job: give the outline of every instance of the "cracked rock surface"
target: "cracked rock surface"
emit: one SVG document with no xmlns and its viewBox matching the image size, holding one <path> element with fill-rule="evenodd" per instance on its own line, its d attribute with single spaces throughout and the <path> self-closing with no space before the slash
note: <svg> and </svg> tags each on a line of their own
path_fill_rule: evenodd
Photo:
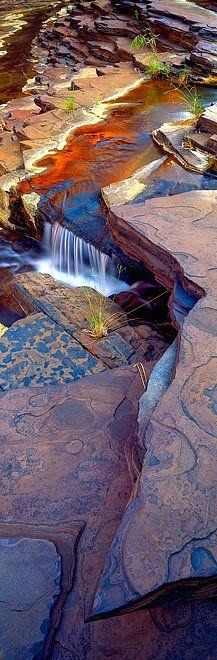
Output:
<svg viewBox="0 0 217 660">
<path fill-rule="evenodd" d="M 158 199 L 152 199 L 143 204 L 112 207 L 110 211 L 110 225 L 117 240 L 123 244 L 127 232 L 126 251 L 129 247 L 136 253 L 138 258 L 153 268 L 158 279 L 172 288 L 176 281 L 180 280 L 188 293 L 200 293 L 201 297 L 185 319 L 181 329 L 179 357 L 174 380 L 149 419 L 143 420 L 143 429 L 144 442 L 147 449 L 144 459 L 139 493 L 127 510 L 107 558 L 95 600 L 93 612 L 97 615 L 137 602 L 150 602 L 182 581 L 184 589 L 200 590 L 205 584 L 208 594 L 217 575 L 216 510 L 216 380 L 217 367 L 216 346 L 217 319 L 216 300 L 217 284 L 216 273 L 215 240 L 217 221 L 217 195 L 215 191 L 199 191 Z"/>
</svg>

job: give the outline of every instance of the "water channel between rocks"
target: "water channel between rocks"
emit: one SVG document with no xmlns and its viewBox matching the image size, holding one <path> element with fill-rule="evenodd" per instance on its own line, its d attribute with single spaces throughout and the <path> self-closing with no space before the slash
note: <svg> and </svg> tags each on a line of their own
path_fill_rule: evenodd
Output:
<svg viewBox="0 0 217 660">
<path fill-rule="evenodd" d="M 20 184 L 20 193 L 37 192 L 41 197 L 38 211 L 40 231 L 39 242 L 35 243 L 26 237 L 10 237 L 9 245 L 7 236 L 1 245 L 3 267 L 10 266 L 15 271 L 31 268 L 45 272 L 50 272 L 59 279 L 74 284 L 74 278 L 66 278 L 66 267 L 62 267 L 67 258 L 69 264 L 69 252 L 74 244 L 66 229 L 110 256 L 116 264 L 124 264 L 125 273 L 121 276 L 129 283 L 145 278 L 147 274 L 145 270 L 138 274 L 137 265 L 129 260 L 112 240 L 106 224 L 106 209 L 101 197 L 101 189 L 110 184 L 128 178 L 137 170 L 162 157 L 162 150 L 155 145 L 151 137 L 151 131 L 166 121 L 178 120 L 186 115 L 185 104 L 179 93 L 166 81 L 146 81 L 119 100 L 111 102 L 107 117 L 93 126 L 86 126 L 76 130 L 71 135 L 64 149 L 42 159 L 37 165 L 43 168 L 43 172 Z M 187 172 L 169 156 L 161 166 L 148 177 L 146 188 L 136 201 L 143 201 L 151 197 L 174 194 L 190 190 L 203 188 L 217 188 L 217 177 Z M 216 91 L 211 89 L 202 91 L 207 104 L 216 99 Z M 44 234 L 51 222 L 55 227 L 45 235 L 52 233 L 52 237 L 45 241 Z M 102 270 L 105 269 L 105 262 L 97 251 L 92 261 L 101 259 Z M 103 290 L 108 294 L 123 287 L 119 285 L 113 288 L 109 286 Z M 114 275 L 113 266 L 107 261 L 110 275 Z M 65 233 L 58 230 L 59 223 L 66 228 Z M 55 242 L 56 256 L 51 254 L 51 248 Z M 78 285 L 84 283 L 80 277 Z M 86 260 L 82 256 L 81 265 Z"/>
</svg>

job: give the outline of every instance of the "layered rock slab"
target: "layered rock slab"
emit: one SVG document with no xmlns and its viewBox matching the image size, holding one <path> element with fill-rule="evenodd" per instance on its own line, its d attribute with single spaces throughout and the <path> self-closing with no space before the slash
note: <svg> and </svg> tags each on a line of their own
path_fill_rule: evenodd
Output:
<svg viewBox="0 0 217 660">
<path fill-rule="evenodd" d="M 187 169 L 201 173 L 211 169 L 212 161 L 209 155 L 204 153 L 197 147 L 190 149 L 186 148 L 184 140 L 188 138 L 188 133 L 189 127 L 184 121 L 178 124 L 174 123 L 169 123 L 163 124 L 160 128 L 153 131 L 152 135 L 154 139 L 165 151 L 170 153 Z"/>
<path fill-rule="evenodd" d="M 217 192 L 199 191 L 148 201 L 144 204 L 110 208 L 110 226 L 114 235 L 124 248 L 155 271 L 157 278 L 172 288 L 177 281 L 181 281 L 186 291 L 203 295 L 186 318 L 181 329 L 179 357 L 174 380 L 150 417 L 143 412 L 141 431 L 147 451 L 144 460 L 139 494 L 128 508 L 118 532 L 111 547 L 98 588 L 93 609 L 94 616 L 101 615 L 136 602 L 150 602 L 182 581 L 182 589 L 191 588 L 196 592 L 206 586 L 208 594 L 217 572 L 216 515 L 216 422 L 215 399 L 217 367 L 216 344 L 217 320 L 217 288 L 215 246 L 217 218 Z"/>
</svg>

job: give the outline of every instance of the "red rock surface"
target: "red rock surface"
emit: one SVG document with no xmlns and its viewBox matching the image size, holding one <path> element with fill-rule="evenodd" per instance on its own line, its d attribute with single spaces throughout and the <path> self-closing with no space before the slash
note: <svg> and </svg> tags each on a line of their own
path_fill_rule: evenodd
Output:
<svg viewBox="0 0 217 660">
<path fill-rule="evenodd" d="M 180 660 L 184 657 L 195 658 L 198 653 L 201 659 L 216 658 L 216 604 L 206 600 L 206 591 L 199 601 L 176 598 L 172 601 L 120 617 L 87 623 L 92 600 L 106 552 L 124 511 L 132 486 L 125 457 L 132 471 L 132 443 L 137 417 L 137 401 L 142 391 L 140 381 L 133 368 L 124 368 L 101 375 L 95 376 L 74 385 L 17 391 L 12 400 L 8 393 L 1 396 L 2 484 L 2 503 L 0 537 L 11 539 L 41 539 L 54 542 L 61 559 L 61 594 L 54 607 L 44 650 L 44 656 L 60 660 L 70 660 L 76 656 L 83 660 L 100 660 L 109 655 L 118 659 L 134 660 L 135 656 L 142 660 L 157 659 L 164 660 L 167 654 Z M 132 474 L 134 480 L 137 474 L 134 467 Z"/>
<path fill-rule="evenodd" d="M 217 193 L 213 191 L 199 191 L 150 200 L 143 204 L 112 207 L 110 214 L 110 227 L 116 239 L 132 254 L 154 271 L 158 279 L 172 288 L 178 278 L 189 293 L 194 292 L 203 296 L 185 319 L 181 332 L 179 357 L 174 380 L 150 418 L 143 421 L 144 442 L 147 449 L 144 460 L 139 493 L 128 509 L 111 548 L 100 583 L 93 610 L 95 615 L 105 613 L 134 601 L 147 602 L 156 599 L 159 593 L 182 581 L 186 590 L 190 585 L 196 591 L 215 579 L 217 570 L 216 517 L 216 412 L 215 408 L 216 386 L 216 333 L 217 329 L 216 294 L 217 289 L 215 243 L 217 220 Z"/>
<path fill-rule="evenodd" d="M 82 596 L 81 606 L 87 616 L 105 554 L 128 500 L 132 486 L 128 464 L 134 481 L 138 473 L 135 462 L 134 438 L 137 422 L 138 400 L 142 392 L 142 385 L 137 370 L 131 366 L 113 371 L 107 370 L 104 377 L 91 377 L 78 384 L 16 391 L 15 395 L 1 394 L 1 436 L 4 446 L 2 454 L 2 480 L 1 535 L 6 538 L 11 535 L 25 537 L 28 525 L 28 536 L 35 535 L 35 527 L 39 538 L 59 539 L 64 571 L 66 590 L 70 575 L 70 585 L 74 574 L 70 571 L 71 561 L 67 544 L 75 542 L 80 527 L 79 556 L 79 565 L 76 558 L 77 606 Z"/>
</svg>

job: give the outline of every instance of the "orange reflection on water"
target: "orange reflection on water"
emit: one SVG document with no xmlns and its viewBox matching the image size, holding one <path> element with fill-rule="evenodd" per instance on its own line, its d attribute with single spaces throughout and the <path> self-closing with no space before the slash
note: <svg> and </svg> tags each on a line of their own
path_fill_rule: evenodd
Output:
<svg viewBox="0 0 217 660">
<path fill-rule="evenodd" d="M 76 129 L 68 140 L 67 144 L 63 150 L 42 159 L 38 165 L 46 168 L 44 172 L 35 176 L 30 180 L 20 184 L 21 193 L 33 190 L 42 193 L 51 189 L 62 182 L 71 181 L 75 184 L 73 188 L 73 194 L 77 189 L 88 190 L 96 190 L 112 183 L 131 176 L 134 172 L 162 155 L 161 150 L 153 143 L 150 132 L 164 121 L 168 120 L 169 113 L 177 113 L 183 109 L 183 103 L 177 91 L 171 89 L 168 83 L 151 81 L 143 84 L 131 92 L 118 103 L 111 104 L 111 111 L 106 119 L 97 124 Z M 55 199 L 59 201 L 62 192 L 54 193 Z"/>
</svg>

